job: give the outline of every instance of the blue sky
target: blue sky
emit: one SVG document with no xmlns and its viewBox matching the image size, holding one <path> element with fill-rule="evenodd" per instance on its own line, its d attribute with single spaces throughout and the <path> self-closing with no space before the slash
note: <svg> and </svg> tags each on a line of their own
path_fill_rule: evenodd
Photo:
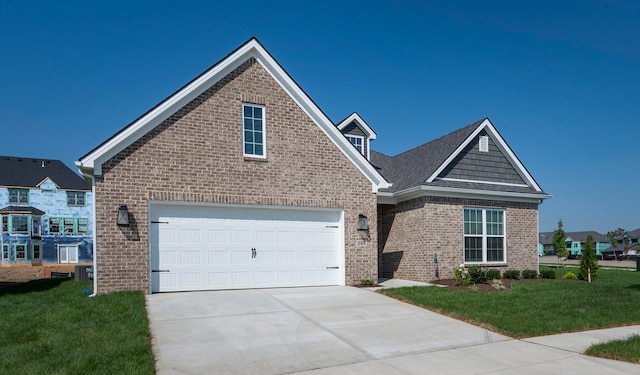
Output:
<svg viewBox="0 0 640 375">
<path fill-rule="evenodd" d="M 640 2 L 636 1 L 409 1 L 274 1 L 270 2 L 156 1 L 0 1 L 0 155 L 58 159 L 73 167 L 74 162 L 254 35 L 335 123 L 356 110 L 379 135 L 372 148 L 392 156 L 488 116 L 544 190 L 554 197 L 540 205 L 540 231 L 552 231 L 561 217 L 567 231 L 592 230 L 603 232 L 621 227 L 630 230 L 640 228 L 640 41 Z"/>
</svg>

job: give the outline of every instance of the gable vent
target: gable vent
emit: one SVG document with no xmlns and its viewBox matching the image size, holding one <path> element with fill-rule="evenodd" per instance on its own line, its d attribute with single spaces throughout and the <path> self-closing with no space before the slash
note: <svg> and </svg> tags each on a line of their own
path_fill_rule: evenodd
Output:
<svg viewBox="0 0 640 375">
<path fill-rule="evenodd" d="M 489 137 L 487 136 L 480 136 L 479 141 L 479 151 L 482 152 L 488 152 L 489 150 Z"/>
</svg>

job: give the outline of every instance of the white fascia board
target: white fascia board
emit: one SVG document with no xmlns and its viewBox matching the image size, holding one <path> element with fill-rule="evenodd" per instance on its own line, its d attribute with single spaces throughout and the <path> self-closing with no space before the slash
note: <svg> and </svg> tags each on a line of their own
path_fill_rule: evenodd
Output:
<svg viewBox="0 0 640 375">
<path fill-rule="evenodd" d="M 375 194 L 379 189 L 388 188 L 392 185 L 383 178 L 362 154 L 356 150 L 353 146 L 340 131 L 291 78 L 282 68 L 260 45 L 256 43 L 257 47 L 262 51 L 261 55 L 255 58 L 272 77 L 289 95 L 304 112 L 307 116 L 311 118 L 328 137 L 343 153 L 361 173 L 371 181 L 372 185 L 372 190 Z"/>
<path fill-rule="evenodd" d="M 437 177 L 460 153 L 483 129 L 486 129 L 498 147 L 508 159 L 514 165 L 517 172 L 528 184 L 528 185 L 540 193 L 542 190 L 518 159 L 502 137 L 499 134 L 489 119 L 485 119 L 474 131 L 445 161 L 425 182 L 433 182 Z"/>
<path fill-rule="evenodd" d="M 114 137 L 99 147 L 79 161 L 81 167 L 93 169 L 96 176 L 102 174 L 102 164 L 122 151 L 168 118 L 176 112 L 234 70 L 251 57 L 251 53 L 254 48 L 255 40 L 251 40 L 228 57 L 179 91 L 130 125 Z"/>
<path fill-rule="evenodd" d="M 349 124 L 354 121 L 355 121 L 369 139 L 375 140 L 377 135 L 369 125 L 362 119 L 358 113 L 354 112 L 340 123 L 337 126 L 338 129 L 341 130 Z"/>
<path fill-rule="evenodd" d="M 357 168 L 364 175 L 371 181 L 373 192 L 377 192 L 379 188 L 387 188 L 391 186 L 360 153 L 356 150 L 333 124 L 261 45 L 256 39 L 252 39 L 219 63 L 130 125 L 105 143 L 75 163 L 80 170 L 92 170 L 95 175 L 102 175 L 102 164 L 132 144 L 212 86 L 236 69 L 250 58 L 253 57 L 289 95 L 294 101 L 323 131 L 329 138 Z"/>
<path fill-rule="evenodd" d="M 551 198 L 551 195 L 543 194 L 519 193 L 481 190 L 431 186 L 421 186 L 411 188 L 391 194 L 397 203 L 423 196 L 432 196 L 449 197 L 473 199 L 509 201 L 516 202 L 541 203 L 543 200 Z M 382 197 L 382 200 L 388 202 L 392 201 L 388 195 Z M 386 203 L 390 205 L 395 203 Z M 379 198 L 378 202 L 381 203 Z"/>
</svg>

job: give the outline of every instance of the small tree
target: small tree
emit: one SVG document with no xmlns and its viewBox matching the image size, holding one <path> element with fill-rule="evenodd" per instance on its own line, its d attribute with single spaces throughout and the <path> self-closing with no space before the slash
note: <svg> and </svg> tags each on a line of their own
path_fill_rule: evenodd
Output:
<svg viewBox="0 0 640 375">
<path fill-rule="evenodd" d="M 579 279 L 592 281 L 591 280 L 596 278 L 596 273 L 599 268 L 597 261 L 593 238 L 590 234 L 587 237 L 585 245 L 585 249 L 583 250 L 580 262 L 580 268 L 577 275 Z"/>
<path fill-rule="evenodd" d="M 567 256 L 568 251 L 566 247 L 566 234 L 563 228 L 563 223 L 561 218 L 558 223 L 558 228 L 554 231 L 553 242 L 553 247 L 555 252 L 558 259 L 558 264 L 560 264 L 560 259 Z"/>
<path fill-rule="evenodd" d="M 616 250 L 618 244 L 617 241 L 617 237 L 622 236 L 624 235 L 625 231 L 624 229 L 619 227 L 619 228 L 613 231 L 611 231 L 607 232 L 606 236 L 610 239 L 610 243 L 613 249 L 614 257 L 617 261 L 617 257 Z"/>
</svg>

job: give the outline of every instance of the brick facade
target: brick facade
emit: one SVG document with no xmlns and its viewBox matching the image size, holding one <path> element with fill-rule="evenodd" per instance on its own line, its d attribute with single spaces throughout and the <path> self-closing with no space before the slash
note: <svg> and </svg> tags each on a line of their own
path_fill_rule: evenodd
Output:
<svg viewBox="0 0 640 375">
<path fill-rule="evenodd" d="M 497 208 L 505 210 L 506 224 L 506 263 L 496 267 L 502 272 L 507 269 L 538 269 L 537 253 L 538 215 L 538 205 L 534 203 L 527 203 L 424 196 L 392 205 L 380 205 L 378 209 L 378 225 L 380 268 L 381 277 L 391 277 L 428 282 L 436 279 L 436 267 L 433 257 L 437 255 L 439 278 L 453 278 L 453 269 L 463 262 L 464 251 L 463 232 L 463 211 L 465 207 L 478 208 Z"/>
<path fill-rule="evenodd" d="M 282 206 L 344 208 L 345 234 L 345 269 L 347 286 L 363 279 L 377 279 L 378 262 L 376 230 L 370 230 L 370 240 L 363 240 L 356 229 L 358 214 L 365 214 L 374 228 L 377 213 L 376 196 L 372 191 L 371 184 L 254 59 L 251 59 L 103 165 L 102 175 L 96 177 L 96 236 L 98 293 L 124 290 L 149 290 L 148 208 L 150 200 Z M 242 157 L 242 103 L 265 105 L 265 131 L 266 159 Z M 121 203 L 128 206 L 131 223 L 130 227 L 117 227 L 116 212 Z"/>
</svg>

